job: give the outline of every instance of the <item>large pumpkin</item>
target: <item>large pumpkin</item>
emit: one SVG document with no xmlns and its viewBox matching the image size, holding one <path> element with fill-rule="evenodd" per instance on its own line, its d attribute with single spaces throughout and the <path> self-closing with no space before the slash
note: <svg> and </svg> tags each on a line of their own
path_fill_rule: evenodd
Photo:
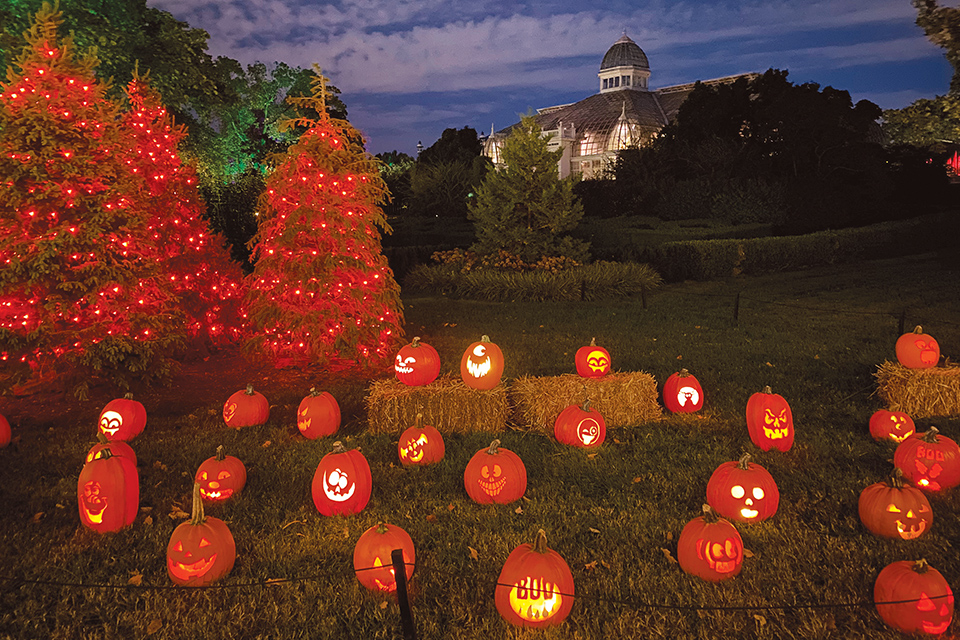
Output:
<svg viewBox="0 0 960 640">
<path fill-rule="evenodd" d="M 445 453 L 445 446 L 442 436 L 435 427 L 422 424 L 423 414 L 417 413 L 415 425 L 409 427 L 402 433 L 398 442 L 398 453 L 400 461 L 404 466 L 426 466 L 442 460 Z"/>
<path fill-rule="evenodd" d="M 504 367 L 504 358 L 502 352 L 498 346 L 490 341 L 489 336 L 483 335 L 480 341 L 472 343 L 465 351 L 462 357 L 460 369 L 462 379 L 467 386 L 479 390 L 488 390 L 493 388 L 500 382 Z"/>
<path fill-rule="evenodd" d="M 139 478 L 135 464 L 127 457 L 113 456 L 109 448 L 103 448 L 95 458 L 83 465 L 78 481 L 78 507 L 81 523 L 85 526 L 100 533 L 117 531 L 134 522 L 139 506 Z"/>
<path fill-rule="evenodd" d="M 574 603 L 575 587 L 572 573 L 567 563 L 558 553 L 547 546 L 545 533 L 541 528 L 534 543 L 523 543 L 516 547 L 507 557 L 498 579 L 495 594 L 495 605 L 503 619 L 516 626 L 531 628 L 541 628 L 560 624 L 569 614 Z"/>
<path fill-rule="evenodd" d="M 224 446 L 218 445 L 215 456 L 204 461 L 199 467 L 195 476 L 195 481 L 199 486 L 202 500 L 209 503 L 218 503 L 225 502 L 243 489 L 247 478 L 246 468 L 241 460 L 233 456 L 226 456 Z"/>
<path fill-rule="evenodd" d="M 227 426 L 237 428 L 264 424 L 269 419 L 269 404 L 264 396 L 260 393 L 255 391 L 252 384 L 248 384 L 245 389 L 233 393 L 224 404 L 223 417 Z"/>
<path fill-rule="evenodd" d="M 143 403 L 133 400 L 133 395 L 129 393 L 122 398 L 112 400 L 105 405 L 100 414 L 98 421 L 98 428 L 108 440 L 116 440 L 129 441 L 141 433 L 145 427 L 147 416 Z"/>
<path fill-rule="evenodd" d="M 905 412 L 881 409 L 873 413 L 869 421 L 869 430 L 871 435 L 875 440 L 899 443 L 915 433 L 915 424 L 912 418 Z"/>
<path fill-rule="evenodd" d="M 415 567 L 415 549 L 411 538 L 405 530 L 397 526 L 381 522 L 365 531 L 356 543 L 353 555 L 353 564 L 356 576 L 362 585 L 371 591 L 380 592 L 392 592 L 397 590 L 396 572 L 392 564 L 392 550 L 401 549 L 404 566 L 404 572 L 408 581 L 413 575 Z"/>
<path fill-rule="evenodd" d="M 588 399 L 582 407 L 578 405 L 571 405 L 562 410 L 555 421 L 555 437 L 559 443 L 585 448 L 595 448 L 604 442 L 606 431 L 605 421 L 600 413 L 596 410 L 591 408 Z"/>
<path fill-rule="evenodd" d="M 104 456 L 103 450 L 109 449 L 112 456 L 118 456 L 130 460 L 136 468 L 138 463 L 136 454 L 130 445 L 123 441 L 109 441 L 104 434 L 98 430 L 97 435 L 98 443 L 93 446 L 88 452 L 85 460 L 86 464 Z"/>
<path fill-rule="evenodd" d="M 471 499 L 480 504 L 506 504 L 521 498 L 526 491 L 527 477 L 525 466 L 517 454 L 507 449 L 500 448 L 500 440 L 493 440 L 489 448 L 479 450 L 469 461 L 464 472 L 464 486 Z"/>
<path fill-rule="evenodd" d="M 301 400 L 297 413 L 297 423 L 298 429 L 303 436 L 309 439 L 315 439 L 335 434 L 338 430 L 341 423 L 341 412 L 338 404 L 333 395 L 328 392 L 318 392 L 315 388 L 311 388 L 309 394 Z"/>
<path fill-rule="evenodd" d="M 711 507 L 705 504 L 703 508 L 703 515 L 688 522 L 681 532 L 678 542 L 677 559 L 683 571 L 701 578 L 707 581 L 716 582 L 734 577 L 741 572 L 743 557 L 743 544 L 740 534 L 730 522 L 717 516 Z"/>
<path fill-rule="evenodd" d="M 368 461 L 358 449 L 347 450 L 339 440 L 333 444 L 333 451 L 325 455 L 319 463 L 312 482 L 312 496 L 316 507 L 321 514 L 327 516 L 356 514 L 365 508 L 369 501 L 372 491 L 372 478 Z"/>
<path fill-rule="evenodd" d="M 919 489 L 903 483 L 901 469 L 896 469 L 888 481 L 875 483 L 865 488 L 859 496 L 858 507 L 860 520 L 869 531 L 879 536 L 896 539 L 911 540 L 917 538 L 930 529 L 933 522 L 933 512 L 927 497 Z"/>
<path fill-rule="evenodd" d="M 746 419 L 750 440 L 763 451 L 774 449 L 785 451 L 790 449 L 794 441 L 794 426 L 791 408 L 788 403 L 781 395 L 773 393 L 768 385 L 763 391 L 752 394 L 748 400 L 746 408 Z"/>
<path fill-rule="evenodd" d="M 219 519 L 204 515 L 200 484 L 194 483 L 191 519 L 176 526 L 170 538 L 166 553 L 168 574 L 172 581 L 181 586 L 205 586 L 213 583 L 229 574 L 235 564 L 236 554 L 236 547 L 234 539 L 226 523 Z"/>
<path fill-rule="evenodd" d="M 897 561 L 886 566 L 877 577 L 874 589 L 874 600 L 877 612 L 886 624 L 905 633 L 922 633 L 938 635 L 946 631 L 953 618 L 954 598 L 949 585 L 943 576 L 923 559 L 916 561 Z"/>
<path fill-rule="evenodd" d="M 420 337 L 414 337 L 411 343 L 400 348 L 397 354 L 395 364 L 395 371 L 397 379 L 404 384 L 410 386 L 419 386 L 429 384 L 436 379 L 440 371 L 441 365 L 439 355 L 433 347 L 420 341 Z"/>
<path fill-rule="evenodd" d="M 900 364 L 910 369 L 928 368 L 936 366 L 940 358 L 940 349 L 936 340 L 931 336 L 923 332 L 922 327 L 918 325 L 912 332 L 901 335 L 896 342 L 895 350 L 897 358 Z"/>
<path fill-rule="evenodd" d="M 779 503 L 779 493 L 778 488 L 771 474 L 763 467 L 750 461 L 750 454 L 744 454 L 739 461 L 729 461 L 719 465 L 708 480 L 706 494 L 708 504 L 722 516 L 745 523 L 759 522 L 772 516 L 776 513 Z"/>
<path fill-rule="evenodd" d="M 4 448 L 11 442 L 12 436 L 12 431 L 8 420 L 2 415 L 0 415 L 0 448 Z"/>
<path fill-rule="evenodd" d="M 598 378 L 604 376 L 610 372 L 612 367 L 610 354 L 605 348 L 597 346 L 594 338 L 592 338 L 589 346 L 579 347 L 575 355 L 575 364 L 577 373 L 582 377 L 589 378 Z"/>
<path fill-rule="evenodd" d="M 894 453 L 894 465 L 903 471 L 904 477 L 921 490 L 930 491 L 941 491 L 960 485 L 960 448 L 955 441 L 940 434 L 936 427 L 931 427 L 926 433 L 916 433 L 900 443 Z"/>
<path fill-rule="evenodd" d="M 692 413 L 700 410 L 703 405 L 704 397 L 702 388 L 698 380 L 686 369 L 681 369 L 681 371 L 671 374 L 664 383 L 663 392 L 663 400 L 667 409 L 674 413 Z"/>
</svg>

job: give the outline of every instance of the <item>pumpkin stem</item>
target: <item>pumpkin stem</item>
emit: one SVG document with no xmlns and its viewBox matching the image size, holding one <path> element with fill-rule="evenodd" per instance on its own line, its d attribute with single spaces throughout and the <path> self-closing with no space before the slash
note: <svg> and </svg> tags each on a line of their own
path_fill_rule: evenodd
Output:
<svg viewBox="0 0 960 640">
<path fill-rule="evenodd" d="M 311 387 L 310 390 L 310 395 L 311 397 L 315 397 L 320 395 L 320 392 L 315 388 L 317 387 Z"/>
<path fill-rule="evenodd" d="M 499 451 L 497 450 L 501 443 L 499 439 L 494 439 L 491 443 L 487 453 L 491 455 L 498 455 Z"/>
<path fill-rule="evenodd" d="M 917 325 L 913 331 L 914 334 L 922 334 L 923 332 L 922 326 L 921 325 Z"/>
<path fill-rule="evenodd" d="M 225 450 L 223 445 L 218 445 L 215 458 L 217 461 L 222 461 L 226 458 Z"/>
<path fill-rule="evenodd" d="M 132 392 L 128 392 L 124 394 L 124 399 L 130 400 L 133 399 L 133 395 Z"/>
<path fill-rule="evenodd" d="M 419 336 L 415 336 L 412 340 L 411 344 L 409 346 L 413 348 L 417 348 L 421 345 L 419 343 L 421 338 Z"/>
<path fill-rule="evenodd" d="M 703 514 L 703 518 L 706 523 L 711 524 L 719 521 L 719 517 L 709 504 L 703 504 L 702 507 Z"/>
<path fill-rule="evenodd" d="M 912 570 L 920 574 L 924 574 L 931 568 L 929 564 L 924 558 L 915 561 L 912 567 Z"/>
<path fill-rule="evenodd" d="M 415 423 L 415 427 L 418 429 L 422 428 L 423 415 L 420 411 L 416 414 Z"/>
<path fill-rule="evenodd" d="M 340 440 L 333 443 L 333 453 L 344 453 L 347 451 Z"/>
<path fill-rule="evenodd" d="M 195 526 L 198 526 L 204 523 L 206 519 L 204 512 L 200 491 L 200 484 L 195 482 L 193 488 L 193 496 L 192 513 L 190 523 Z"/>
<path fill-rule="evenodd" d="M 595 337 L 593 337 L 592 336 L 591 341 L 589 346 L 595 347 L 596 345 L 595 341 Z"/>
<path fill-rule="evenodd" d="M 246 394 L 251 396 L 255 393 L 253 385 L 249 382 L 246 386 Z"/>
<path fill-rule="evenodd" d="M 691 375 L 687 369 L 686 368 L 682 368 L 678 373 L 678 377 L 683 378 L 688 377 Z"/>
<path fill-rule="evenodd" d="M 115 456 L 109 448 L 105 448 L 100 451 L 98 455 L 98 459 L 106 460 L 111 458 Z"/>
<path fill-rule="evenodd" d="M 544 554 L 549 553 L 550 549 L 547 547 L 547 543 L 545 531 L 541 528 L 538 532 L 536 540 L 535 539 L 533 550 L 540 554 Z"/>
<path fill-rule="evenodd" d="M 485 335 L 482 335 L 480 342 L 490 342 L 490 339 L 488 335 L 484 334 Z"/>
<path fill-rule="evenodd" d="M 381 521 L 379 521 L 377 525 L 376 532 L 379 534 L 384 534 L 388 532 L 389 530 L 385 522 Z"/>
<path fill-rule="evenodd" d="M 740 458 L 736 467 L 741 470 L 749 470 L 749 463 L 752 457 L 750 453 L 744 453 Z"/>
<path fill-rule="evenodd" d="M 590 400 L 591 399 L 587 398 L 582 406 L 582 410 L 585 412 L 589 412 L 590 410 Z"/>
<path fill-rule="evenodd" d="M 772 394 L 772 388 L 768 385 L 767 384 L 764 388 L 763 393 L 768 394 Z"/>
<path fill-rule="evenodd" d="M 895 467 L 893 472 L 887 484 L 892 488 L 899 489 L 897 490 L 903 489 L 904 484 L 903 481 L 903 471 L 899 467 Z"/>
<path fill-rule="evenodd" d="M 927 432 L 920 436 L 920 439 L 926 443 L 937 443 L 938 441 L 937 435 L 939 434 L 939 430 L 935 426 L 931 426 Z"/>
<path fill-rule="evenodd" d="M 97 439 L 99 444 L 106 444 L 110 442 L 107 438 L 104 433 L 98 430 L 97 435 Z"/>
</svg>

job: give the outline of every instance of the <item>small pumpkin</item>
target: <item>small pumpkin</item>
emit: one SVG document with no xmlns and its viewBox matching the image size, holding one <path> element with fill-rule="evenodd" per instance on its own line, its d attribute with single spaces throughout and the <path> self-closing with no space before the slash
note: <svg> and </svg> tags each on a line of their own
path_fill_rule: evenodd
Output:
<svg viewBox="0 0 960 640">
<path fill-rule="evenodd" d="M 410 386 L 419 386 L 426 385 L 437 379 L 441 366 L 438 352 L 431 346 L 421 341 L 420 337 L 414 337 L 411 343 L 400 348 L 397 354 L 395 364 L 395 371 L 397 379 L 404 384 Z"/>
<path fill-rule="evenodd" d="M 255 390 L 252 384 L 248 384 L 244 390 L 237 391 L 230 396 L 224 405 L 223 412 L 223 417 L 227 426 L 237 428 L 264 424 L 269 419 L 269 404 L 264 396 Z"/>
<path fill-rule="evenodd" d="M 559 443 L 585 448 L 595 448 L 604 442 L 606 431 L 604 419 L 598 411 L 590 407 L 588 399 L 582 407 L 578 405 L 571 405 L 562 410 L 555 421 L 555 437 Z"/>
<path fill-rule="evenodd" d="M 320 513 L 325 516 L 342 515 L 350 515 L 358 513 L 367 506 L 372 492 L 372 477 L 369 463 L 358 449 L 347 450 L 339 440 L 333 444 L 333 450 L 321 459 L 314 476 L 311 488 L 314 504 Z"/>
<path fill-rule="evenodd" d="M 931 426 L 927 432 L 913 434 L 900 443 L 894 453 L 894 465 L 902 470 L 905 478 L 918 488 L 925 491 L 940 491 L 949 489 L 960 484 L 960 448 L 954 440 L 939 434 L 939 429 Z"/>
<path fill-rule="evenodd" d="M 865 488 L 859 496 L 858 509 L 860 520 L 869 531 L 878 536 L 896 539 L 910 540 L 918 538 L 931 528 L 933 521 L 933 512 L 927 497 L 919 489 L 903 483 L 902 470 L 896 469 L 888 481 L 875 483 Z"/>
<path fill-rule="evenodd" d="M 134 522 L 139 506 L 139 477 L 134 463 L 126 457 L 113 456 L 109 448 L 104 448 L 97 457 L 83 465 L 78 480 L 78 507 L 81 523 L 85 526 L 99 533 L 115 532 Z"/>
<path fill-rule="evenodd" d="M 357 541 L 353 555 L 353 564 L 356 576 L 364 587 L 375 592 L 394 592 L 397 588 L 396 573 L 392 563 L 392 550 L 401 549 L 404 565 L 404 571 L 407 581 L 411 579 L 415 569 L 415 549 L 412 539 L 405 530 L 397 526 L 381 522 L 365 531 Z"/>
<path fill-rule="evenodd" d="M 577 351 L 575 355 L 575 365 L 578 375 L 585 378 L 596 378 L 603 377 L 611 371 L 612 364 L 611 357 L 607 349 L 596 345 L 595 338 L 591 338 L 590 345 L 581 347 Z"/>
<path fill-rule="evenodd" d="M 541 628 L 557 625 L 563 622 L 571 611 L 574 602 L 575 588 L 573 576 L 568 564 L 558 553 L 548 547 L 545 532 L 541 528 L 534 543 L 522 543 L 508 555 L 498 579 L 495 594 L 495 605 L 502 618 L 513 625 L 526 628 Z"/>
<path fill-rule="evenodd" d="M 916 432 L 915 424 L 912 418 L 905 412 L 880 409 L 873 414 L 869 421 L 869 430 L 872 437 L 878 441 L 891 441 L 898 444 Z"/>
<path fill-rule="evenodd" d="M 763 467 L 750 461 L 751 457 L 749 453 L 745 453 L 738 461 L 729 461 L 719 465 L 708 480 L 706 492 L 707 502 L 721 516 L 745 523 L 760 522 L 774 515 L 779 505 L 779 490 L 771 474 Z"/>
<path fill-rule="evenodd" d="M 219 519 L 204 514 L 200 485 L 195 482 L 193 491 L 192 512 L 191 519 L 178 525 L 173 531 L 168 544 L 166 553 L 168 575 L 174 583 L 183 586 L 207 586 L 229 574 L 235 564 L 236 556 L 236 547 L 234 539 L 226 523 Z"/>
<path fill-rule="evenodd" d="M 132 393 L 127 393 L 124 397 L 112 400 L 105 405 L 99 416 L 98 427 L 107 439 L 112 441 L 116 440 L 127 441 L 131 440 L 141 433 L 145 428 L 147 417 L 146 411 L 142 403 L 133 399 Z"/>
<path fill-rule="evenodd" d="M 398 442 L 398 454 L 401 463 L 406 466 L 426 466 L 442 460 L 445 453 L 445 447 L 443 439 L 440 433 L 435 427 L 422 424 L 423 417 L 422 413 L 417 413 L 415 425 L 409 427 L 402 433 Z"/>
<path fill-rule="evenodd" d="M 130 445 L 123 441 L 109 441 L 104 434 L 98 430 L 97 435 L 98 443 L 93 446 L 88 452 L 85 461 L 87 463 L 91 462 L 95 459 L 102 458 L 104 449 L 109 449 L 112 455 L 128 459 L 133 463 L 135 468 L 138 463 L 136 454 Z"/>
<path fill-rule="evenodd" d="M 9 422 L 4 415 L 0 415 L 0 448 L 3 448 L 10 444 L 12 437 L 12 431 Z"/>
<path fill-rule="evenodd" d="M 888 626 L 906 633 L 922 633 L 938 635 L 946 631 L 953 619 L 954 597 L 949 585 L 941 573 L 929 565 L 924 558 L 917 561 L 899 561 L 888 564 L 879 574 L 874 585 L 874 600 L 877 612 Z"/>
<path fill-rule="evenodd" d="M 521 498 L 526 491 L 527 477 L 525 466 L 517 454 L 505 448 L 500 448 L 500 440 L 493 440 L 489 448 L 481 449 L 469 460 L 464 473 L 464 486 L 470 498 L 479 504 L 507 504 Z"/>
<path fill-rule="evenodd" d="M 202 500 L 208 503 L 220 503 L 225 502 L 243 489 L 247 478 L 246 468 L 241 460 L 233 456 L 226 455 L 223 445 L 218 445 L 215 456 L 204 461 L 199 467 L 195 476 L 195 481 L 199 486 Z"/>
<path fill-rule="evenodd" d="M 746 408 L 746 419 L 750 440 L 763 451 L 774 449 L 786 452 L 792 447 L 795 435 L 791 408 L 788 403 L 781 395 L 773 393 L 770 387 L 766 386 L 763 391 L 752 394 L 748 400 Z"/>
<path fill-rule="evenodd" d="M 309 439 L 315 439 L 335 434 L 338 430 L 341 423 L 341 413 L 339 405 L 333 395 L 328 392 L 318 392 L 315 388 L 311 388 L 309 394 L 301 400 L 297 413 L 297 423 L 298 429 L 303 436 Z"/>
<path fill-rule="evenodd" d="M 481 390 L 488 390 L 497 386 L 501 379 L 504 368 L 504 358 L 501 350 L 496 344 L 492 343 L 487 335 L 483 335 L 480 341 L 470 344 L 462 356 L 460 370 L 462 380 L 470 388 Z"/>
<path fill-rule="evenodd" d="M 673 413 L 692 413 L 702 409 L 704 398 L 703 390 L 698 380 L 684 368 L 668 377 L 664 384 L 663 393 L 664 406 Z"/>
<path fill-rule="evenodd" d="M 938 364 L 940 357 L 940 349 L 936 340 L 931 336 L 923 332 L 922 326 L 917 325 L 913 331 L 902 335 L 898 339 L 895 346 L 895 352 L 899 363 L 905 367 L 913 369 L 930 368 Z"/>
<path fill-rule="evenodd" d="M 703 504 L 703 514 L 687 523 L 681 532 L 678 542 L 677 559 L 682 571 L 711 582 L 717 582 L 734 577 L 741 572 L 743 557 L 743 544 L 740 534 L 730 522 L 718 516 L 709 505 Z"/>
</svg>

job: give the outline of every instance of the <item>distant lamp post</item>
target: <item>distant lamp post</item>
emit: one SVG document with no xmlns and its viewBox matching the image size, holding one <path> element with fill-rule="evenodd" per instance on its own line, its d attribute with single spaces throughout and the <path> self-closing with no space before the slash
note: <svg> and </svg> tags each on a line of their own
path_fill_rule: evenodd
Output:
<svg viewBox="0 0 960 640">
<path fill-rule="evenodd" d="M 423 149 L 422 141 L 418 141 L 417 148 L 417 157 L 418 159 L 421 153 L 422 153 Z"/>
</svg>

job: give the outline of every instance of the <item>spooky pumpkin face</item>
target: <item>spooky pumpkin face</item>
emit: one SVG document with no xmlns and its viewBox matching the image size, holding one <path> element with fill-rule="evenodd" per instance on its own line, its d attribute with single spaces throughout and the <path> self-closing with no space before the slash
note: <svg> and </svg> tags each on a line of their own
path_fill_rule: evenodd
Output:
<svg viewBox="0 0 960 640">
<path fill-rule="evenodd" d="M 499 347 L 489 341 L 489 337 L 484 335 L 479 342 L 472 343 L 466 350 L 462 356 L 460 370 L 462 379 L 467 386 L 475 389 L 486 390 L 494 388 L 500 381 L 504 367 L 504 360 L 503 355 Z"/>
<path fill-rule="evenodd" d="M 555 422 L 555 437 L 559 443 L 586 448 L 596 448 L 605 440 L 606 427 L 602 415 L 594 409 L 590 408 L 589 401 L 581 407 L 577 405 L 571 405 L 567 407 L 560 413 Z"/>
<path fill-rule="evenodd" d="M 246 481 L 246 469 L 242 462 L 234 456 L 227 456 L 222 445 L 217 448 L 216 455 L 204 461 L 200 466 L 195 476 L 195 482 L 199 487 L 202 500 L 208 503 L 216 503 L 225 502 L 243 489 Z"/>
<path fill-rule="evenodd" d="M 748 400 L 746 410 L 746 421 L 751 441 L 763 451 L 768 451 L 773 448 L 785 452 L 791 448 L 794 440 L 794 428 L 791 408 L 786 400 L 781 396 L 772 392 L 769 386 L 762 391 L 752 394 Z"/>
<path fill-rule="evenodd" d="M 904 334 L 896 342 L 895 351 L 899 363 L 905 367 L 913 369 L 928 368 L 936 366 L 940 358 L 940 349 L 936 340 L 930 335 L 923 333 L 922 327 L 918 325 L 913 332 Z"/>
<path fill-rule="evenodd" d="M 513 452 L 499 447 L 500 440 L 494 440 L 488 449 L 483 449 L 477 452 L 468 463 L 464 473 L 464 486 L 471 499 L 480 504 L 506 504 L 521 498 L 525 492 L 527 481 L 526 469 L 519 457 Z"/>
<path fill-rule="evenodd" d="M 420 337 L 415 337 L 411 343 L 401 348 L 397 354 L 394 368 L 398 380 L 407 386 L 419 386 L 429 384 L 437 378 L 441 367 L 439 355 L 433 347 L 420 341 Z"/>
<path fill-rule="evenodd" d="M 445 446 L 441 435 L 438 430 L 429 425 L 422 425 L 422 414 L 417 414 L 415 425 L 408 428 L 401 434 L 398 444 L 398 453 L 401 463 L 406 466 L 423 466 L 435 463 L 443 458 L 445 451 Z"/>
<path fill-rule="evenodd" d="M 742 567 L 743 555 L 743 544 L 740 535 L 734 526 L 726 520 L 717 517 L 709 505 L 704 505 L 704 515 L 691 520 L 683 529 L 678 540 L 677 559 L 683 571 L 708 581 L 715 582 L 731 578 L 739 574 Z"/>
<path fill-rule="evenodd" d="M 916 433 L 899 444 L 894 454 L 894 463 L 897 468 L 901 469 L 905 478 L 918 488 L 925 491 L 941 491 L 960 485 L 960 448 L 955 441 L 940 434 L 934 426 L 925 433 Z"/>
<path fill-rule="evenodd" d="M 227 525 L 217 518 L 204 516 L 199 484 L 194 484 L 193 513 L 190 520 L 179 525 L 172 533 L 167 549 L 167 566 L 168 574 L 172 581 L 183 586 L 203 586 L 211 584 L 228 574 L 233 568 L 236 557 L 236 548 L 234 539 Z"/>
<path fill-rule="evenodd" d="M 380 523 L 366 531 L 361 535 L 354 549 L 353 562 L 356 576 L 363 586 L 374 592 L 394 592 L 397 588 L 396 572 L 392 563 L 392 550 L 401 549 L 404 566 L 404 572 L 408 581 L 413 575 L 415 567 L 415 550 L 412 540 L 407 532 L 398 526 Z"/>
<path fill-rule="evenodd" d="M 904 412 L 881 409 L 875 412 L 869 420 L 869 430 L 873 438 L 878 441 L 891 441 L 895 443 L 900 443 L 915 432 L 915 424 L 912 418 Z"/>
<path fill-rule="evenodd" d="M 663 394 L 664 404 L 669 411 L 676 413 L 692 413 L 700 410 L 703 405 L 703 390 L 698 380 L 685 369 L 670 375 L 664 383 Z"/>
<path fill-rule="evenodd" d="M 269 417 L 269 405 L 265 397 L 254 389 L 252 385 L 248 384 L 245 390 L 238 391 L 231 395 L 224 405 L 223 414 L 225 425 L 236 428 L 264 424 Z"/>
<path fill-rule="evenodd" d="M 578 375 L 587 378 L 596 378 L 601 377 L 607 374 L 611 371 L 611 358 L 609 353 L 606 349 L 596 346 L 595 339 L 592 338 L 589 346 L 580 347 L 575 355 L 575 364 Z"/>
<path fill-rule="evenodd" d="M 139 506 L 139 477 L 135 466 L 129 459 L 112 455 L 109 448 L 105 448 L 94 458 L 83 466 L 78 481 L 78 507 L 81 523 L 85 526 L 100 533 L 117 531 L 134 522 Z"/>
<path fill-rule="evenodd" d="M 899 561 L 886 566 L 877 577 L 874 589 L 874 600 L 878 614 L 887 625 L 906 633 L 922 633 L 937 635 L 944 633 L 952 621 L 954 598 L 948 583 L 938 571 L 922 560 L 916 561 Z"/>
<path fill-rule="evenodd" d="M 866 528 L 876 535 L 889 538 L 907 540 L 916 539 L 929 530 L 933 522 L 933 513 L 927 497 L 919 490 L 902 482 L 902 473 L 898 468 L 889 482 L 879 482 L 867 487 L 861 492 L 858 503 L 859 516 Z"/>
<path fill-rule="evenodd" d="M 350 515 L 358 513 L 368 504 L 372 491 L 372 478 L 369 465 L 365 457 L 357 450 L 346 450 L 339 441 L 334 444 L 333 451 L 322 458 L 315 473 L 312 484 L 312 496 L 316 507 L 322 515 Z"/>
<path fill-rule="evenodd" d="M 141 433 L 144 429 L 147 417 L 144 406 L 139 402 L 132 399 L 132 394 L 128 394 L 123 398 L 116 399 L 107 403 L 100 414 L 98 422 L 98 430 L 110 441 L 116 440 L 129 441 Z"/>
<path fill-rule="evenodd" d="M 309 439 L 314 439 L 331 435 L 338 431 L 341 421 L 341 414 L 339 406 L 333 395 L 328 392 L 318 392 L 315 388 L 311 388 L 309 395 L 303 398 L 298 408 L 297 417 L 297 423 L 298 429 L 303 436 Z"/>
<path fill-rule="evenodd" d="M 534 544 L 521 544 L 512 551 L 505 562 L 497 582 L 495 602 L 498 611 L 505 621 L 518 626 L 528 628 L 540 628 L 560 624 L 569 614 L 572 608 L 575 593 L 573 577 L 568 565 L 559 554 L 547 547 L 545 533 L 541 529 Z"/>
<path fill-rule="evenodd" d="M 738 461 L 726 462 L 717 467 L 708 482 L 706 494 L 708 504 L 722 516 L 745 523 L 760 522 L 774 515 L 779 506 L 779 493 L 777 485 L 769 472 L 760 465 L 750 462 L 750 454 L 746 454 Z"/>
</svg>

